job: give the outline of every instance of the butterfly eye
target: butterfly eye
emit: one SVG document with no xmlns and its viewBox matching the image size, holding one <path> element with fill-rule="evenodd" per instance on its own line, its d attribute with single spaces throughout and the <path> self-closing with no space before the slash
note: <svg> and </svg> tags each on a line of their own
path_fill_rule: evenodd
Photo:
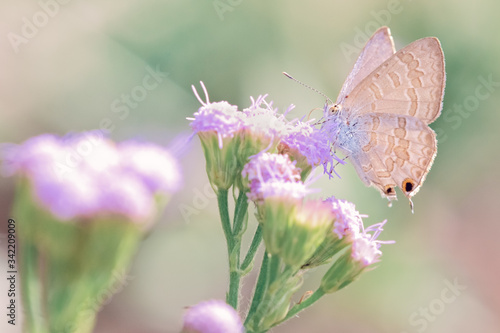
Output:
<svg viewBox="0 0 500 333">
<path fill-rule="evenodd" d="M 412 179 L 408 178 L 404 180 L 402 184 L 402 188 L 405 192 L 409 192 L 413 191 L 415 187 L 415 183 Z"/>
<path fill-rule="evenodd" d="M 332 105 L 329 109 L 330 115 L 333 115 L 340 111 L 342 109 L 342 105 L 340 104 L 336 104 Z"/>
</svg>

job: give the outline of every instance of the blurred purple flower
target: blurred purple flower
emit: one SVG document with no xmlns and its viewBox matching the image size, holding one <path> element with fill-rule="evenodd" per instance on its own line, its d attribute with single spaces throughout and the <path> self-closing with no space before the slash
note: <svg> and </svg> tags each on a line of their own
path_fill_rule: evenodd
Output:
<svg viewBox="0 0 500 333">
<path fill-rule="evenodd" d="M 243 333 L 244 331 L 243 325 L 237 312 L 231 306 L 220 300 L 211 300 L 198 303 L 197 305 L 188 308 L 188 309 L 184 316 L 184 324 L 181 333 Z"/>
<path fill-rule="evenodd" d="M 4 170 L 7 175 L 18 174 L 24 175 L 30 182 L 36 200 L 53 214 L 63 220 L 67 220 L 79 217 L 92 217 L 97 215 L 112 214 L 122 215 L 134 220 L 142 220 L 151 217 L 155 210 L 155 194 L 168 195 L 180 188 L 181 176 L 176 160 L 167 150 L 152 144 L 128 141 L 117 146 L 97 131 L 78 134 L 73 134 L 62 137 L 46 134 L 31 138 L 19 145 L 11 145 L 3 149 Z"/>
<path fill-rule="evenodd" d="M 169 192 L 169 193 L 177 191 L 180 187 L 182 182 L 182 178 L 180 172 L 180 167 L 176 159 L 167 151 L 162 147 L 149 143 L 145 143 L 133 141 L 124 141 L 117 146 L 120 153 L 120 162 L 121 166 L 126 173 L 134 174 L 140 177 L 142 181 L 152 192 L 159 191 Z"/>
</svg>

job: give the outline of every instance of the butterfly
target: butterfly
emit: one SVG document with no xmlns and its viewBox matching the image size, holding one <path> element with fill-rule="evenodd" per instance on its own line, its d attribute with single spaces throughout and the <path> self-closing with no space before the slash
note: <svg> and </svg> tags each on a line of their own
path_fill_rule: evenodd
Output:
<svg viewBox="0 0 500 333">
<path fill-rule="evenodd" d="M 439 40 L 434 37 L 421 38 L 395 53 L 394 43 L 388 27 L 381 27 L 369 39 L 344 83 L 336 101 L 326 106 L 322 128 L 329 130 L 334 149 L 338 149 L 350 160 L 362 181 L 368 186 L 374 186 L 389 201 L 397 199 L 395 188 L 400 188 L 409 201 L 413 212 L 411 197 L 418 192 L 432 165 L 437 152 L 436 134 L 428 125 L 438 118 L 441 112 L 445 83 L 445 73 L 444 56 Z"/>
</svg>

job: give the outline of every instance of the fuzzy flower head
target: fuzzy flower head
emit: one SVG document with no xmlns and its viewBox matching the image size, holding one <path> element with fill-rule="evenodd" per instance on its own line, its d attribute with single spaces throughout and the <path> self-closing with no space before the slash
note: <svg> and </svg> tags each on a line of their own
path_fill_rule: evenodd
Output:
<svg viewBox="0 0 500 333">
<path fill-rule="evenodd" d="M 387 221 L 384 221 L 373 225 L 365 229 L 361 223 L 361 231 L 351 239 L 351 248 L 338 259 L 334 263 L 323 277 L 321 287 L 325 293 L 331 293 L 343 288 L 354 281 L 364 272 L 372 268 L 375 263 L 379 262 L 382 254 L 380 250 L 381 244 L 391 244 L 395 241 L 381 241 L 377 239 L 383 229 L 383 227 Z"/>
<path fill-rule="evenodd" d="M 356 209 L 354 204 L 345 200 L 338 199 L 332 196 L 324 201 L 329 202 L 333 215 L 335 216 L 335 220 L 333 230 L 340 240 L 345 237 L 354 237 L 359 234 L 363 224 L 362 219 L 364 217 L 368 217 L 365 215 L 361 215 Z"/>
<path fill-rule="evenodd" d="M 248 194 L 249 199 L 256 202 L 261 202 L 267 198 L 274 197 L 287 197 L 295 199 L 301 199 L 306 195 L 308 191 L 305 184 L 300 180 L 300 169 L 296 168 L 287 155 L 266 153 L 262 153 L 252 157 L 248 163 L 243 167 L 242 176 L 248 180 L 250 192 Z"/>
<path fill-rule="evenodd" d="M 283 114 L 278 114 L 277 109 L 272 107 L 272 102 L 268 103 L 266 100 L 267 95 L 260 95 L 257 99 L 251 98 L 252 105 L 242 111 L 245 116 L 243 125 L 242 152 L 239 162 L 243 165 L 247 163 L 249 157 L 264 151 L 273 151 L 279 142 L 282 136 L 286 133 L 287 127 L 287 122 Z"/>
<path fill-rule="evenodd" d="M 337 164 L 345 164 L 345 162 L 339 158 L 333 153 L 328 139 L 323 132 L 315 127 L 309 122 L 295 121 L 297 122 L 290 122 L 288 126 L 287 132 L 282 138 L 278 148 L 278 152 L 290 155 L 293 160 L 297 161 L 299 167 L 304 171 L 302 176 L 303 180 L 315 166 L 322 165 L 325 173 L 330 175 L 335 172 L 334 167 Z"/>
<path fill-rule="evenodd" d="M 242 322 L 237 312 L 231 306 L 220 300 L 212 300 L 199 303 L 195 306 L 189 307 L 184 316 L 184 324 L 181 333 L 244 333 L 244 330 Z"/>
<path fill-rule="evenodd" d="M 206 101 L 203 101 L 196 90 L 194 86 L 192 86 L 193 91 L 198 100 L 202 105 L 196 113 L 194 113 L 194 117 L 187 119 L 192 121 L 190 125 L 194 132 L 196 133 L 202 138 L 206 140 L 211 136 L 216 136 L 220 150 L 223 147 L 224 139 L 232 138 L 242 129 L 243 125 L 244 114 L 238 110 L 237 106 L 231 105 L 225 101 L 210 103 L 206 88 L 202 82 L 200 82 L 201 85 L 206 97 Z"/>
<path fill-rule="evenodd" d="M 193 85 L 192 87 L 196 97 L 202 105 L 199 110 L 195 113 L 193 118 L 188 118 L 191 122 L 191 126 L 195 134 L 198 134 L 201 141 L 204 152 L 206 163 L 206 169 L 209 180 L 214 189 L 228 190 L 241 176 L 241 170 L 242 166 L 239 155 L 243 153 L 241 147 L 241 140 L 244 123 L 245 115 L 234 106 L 224 101 L 214 103 L 210 103 L 207 91 L 203 83 L 204 82 L 200 82 L 206 97 L 206 101 L 202 100 Z"/>
<path fill-rule="evenodd" d="M 316 250 L 306 263 L 303 268 L 311 268 L 328 263 L 336 254 L 347 246 L 351 246 L 354 238 L 358 237 L 363 227 L 362 218 L 366 215 L 361 215 L 355 208 L 354 204 L 345 200 L 336 199 L 335 197 L 330 197 L 323 201 L 323 202 L 329 209 L 333 223 L 323 242 Z"/>
<path fill-rule="evenodd" d="M 288 155 L 262 153 L 252 157 L 242 172 L 243 178 L 248 180 L 249 188 L 248 198 L 256 203 L 257 209 L 257 217 L 263 228 L 263 237 L 268 253 L 280 255 L 289 265 L 302 265 L 304 260 L 302 256 L 311 256 L 310 250 L 314 245 L 318 238 L 325 237 L 325 224 L 331 222 L 322 212 L 329 214 L 329 209 L 320 209 L 311 203 L 303 205 L 302 200 L 310 191 L 300 178 L 300 169 L 295 168 L 295 163 L 290 161 Z"/>
<path fill-rule="evenodd" d="M 28 181 L 36 202 L 61 220 L 84 219 L 107 215 L 117 215 L 136 221 L 149 220 L 156 211 L 155 195 L 167 196 L 179 189 L 181 180 L 179 167 L 175 159 L 167 150 L 152 144 L 129 141 L 118 145 L 103 136 L 101 132 L 95 131 L 79 134 L 74 134 L 63 137 L 47 134 L 34 137 L 19 145 L 12 145 L 3 151 L 4 169 L 8 175 L 16 174 L 24 176 Z"/>
<path fill-rule="evenodd" d="M 392 244 L 396 242 L 392 241 L 383 241 L 377 240 L 378 237 L 383 230 L 383 226 L 386 224 L 387 220 L 373 225 L 365 229 L 363 228 L 362 232 L 355 237 L 352 243 L 351 254 L 352 259 L 356 262 L 363 268 L 367 267 L 375 263 L 380 261 L 380 256 L 383 254 L 380 250 L 381 244 Z"/>
<path fill-rule="evenodd" d="M 273 102 L 266 102 L 267 93 L 266 95 L 261 95 L 256 99 L 250 97 L 252 104 L 247 108 L 242 111 L 246 117 L 244 123 L 245 129 L 252 132 L 254 135 L 259 136 L 267 137 L 272 140 L 275 137 L 280 137 L 286 133 L 287 129 L 287 122 L 284 114 L 278 114 L 278 110 L 272 107 Z"/>
</svg>

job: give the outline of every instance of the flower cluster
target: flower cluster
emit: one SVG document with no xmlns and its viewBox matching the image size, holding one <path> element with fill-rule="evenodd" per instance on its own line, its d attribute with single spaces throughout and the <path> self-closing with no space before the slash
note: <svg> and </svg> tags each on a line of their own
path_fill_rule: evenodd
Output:
<svg viewBox="0 0 500 333">
<path fill-rule="evenodd" d="M 325 200 L 306 198 L 313 190 L 308 187 L 312 181 L 308 177 L 316 166 L 322 166 L 325 173 L 331 177 L 337 164 L 345 164 L 331 150 L 333 139 L 338 130 L 338 124 L 332 122 L 319 128 L 311 121 L 296 120 L 288 121 L 285 117 L 294 105 L 283 114 L 279 114 L 266 99 L 267 95 L 251 98 L 251 106 L 241 111 L 226 102 L 210 103 L 205 87 L 202 82 L 207 101 L 202 101 L 193 86 L 194 92 L 202 106 L 191 120 L 191 127 L 200 138 L 205 152 L 208 176 L 218 196 L 221 219 L 228 246 L 230 274 L 230 285 L 227 302 L 237 308 L 236 293 L 240 277 L 247 269 L 261 239 L 265 242 L 265 253 L 253 300 L 245 322 L 245 329 L 249 332 L 263 332 L 289 318 L 327 293 L 331 293 L 345 287 L 379 260 L 381 255 L 380 246 L 392 242 L 377 240 L 386 221 L 364 228 L 363 217 L 350 202 L 332 197 Z M 290 308 L 291 299 L 302 283 L 302 273 L 315 266 L 330 264 L 318 288 L 311 298 Z M 259 223 L 251 246 L 242 266 L 239 259 L 242 233 L 246 230 L 245 218 L 248 202 L 241 200 L 245 196 L 256 205 L 256 216 Z M 234 226 L 230 225 L 227 209 L 227 192 L 233 185 L 239 193 L 236 204 Z"/>
<path fill-rule="evenodd" d="M 49 133 L 32 138 L 19 145 L 11 145 L 3 149 L 4 171 L 7 175 L 19 174 L 27 178 L 34 194 L 34 198 L 40 205 L 62 220 L 83 219 L 104 215 L 120 215 L 135 221 L 149 220 L 156 210 L 155 197 L 159 195 L 166 196 L 178 190 L 181 184 L 180 170 L 177 161 L 165 148 L 149 143 L 127 141 L 116 144 L 103 136 L 100 132 L 95 131 L 61 137 Z"/>
<path fill-rule="evenodd" d="M 367 215 L 361 215 L 356 209 L 353 203 L 331 197 L 323 201 L 319 200 L 304 201 L 305 196 L 312 191 L 299 177 L 300 171 L 287 155 L 262 153 L 252 157 L 243 170 L 243 177 L 249 181 L 249 189 L 248 198 L 256 203 L 258 211 L 259 222 L 263 223 L 264 237 L 266 247 L 270 253 L 277 253 L 289 243 L 306 257 L 298 256 L 293 265 L 302 265 L 302 268 L 309 268 L 326 263 L 330 259 L 340 250 L 348 246 L 352 246 L 353 259 L 362 262 L 367 266 L 376 262 L 381 254 L 379 250 L 380 242 L 376 240 L 380 233 L 385 222 L 379 223 L 365 229 L 361 218 Z M 294 241 L 297 225 L 310 227 L 304 241 Z M 318 231 L 319 241 L 314 241 L 312 229 L 321 224 L 330 231 L 324 232 Z M 368 235 L 370 231 L 374 231 L 373 236 Z"/>
<path fill-rule="evenodd" d="M 268 103 L 266 99 L 267 95 L 261 95 L 257 99 L 251 98 L 251 105 L 239 112 L 237 107 L 224 101 L 210 103 L 205 86 L 201 84 L 207 100 L 201 99 L 193 85 L 194 93 L 202 105 L 192 118 L 188 118 L 191 122 L 191 127 L 201 140 L 207 163 L 207 173 L 214 188 L 227 189 L 234 184 L 241 188 L 241 172 L 250 157 L 263 151 L 279 153 L 289 155 L 292 160 L 297 162 L 301 172 L 301 178 L 305 179 L 315 166 L 323 165 L 325 172 L 332 174 L 336 163 L 345 163 L 331 151 L 330 146 L 320 130 L 313 126 L 310 122 L 292 121 L 287 121 L 285 116 L 294 106 L 290 106 L 285 114 L 279 114 L 277 109 L 273 108 L 272 102 Z"/>
</svg>

